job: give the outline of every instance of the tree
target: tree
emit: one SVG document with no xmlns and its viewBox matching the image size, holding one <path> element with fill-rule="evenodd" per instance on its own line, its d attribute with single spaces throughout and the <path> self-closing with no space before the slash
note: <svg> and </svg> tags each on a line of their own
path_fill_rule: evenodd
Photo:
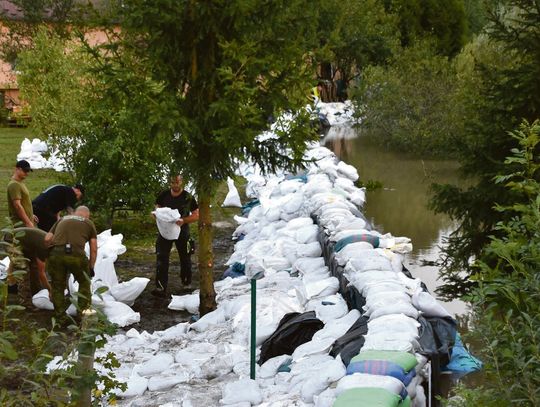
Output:
<svg viewBox="0 0 540 407">
<path fill-rule="evenodd" d="M 485 364 L 484 371 L 485 379 L 481 388 L 461 389 L 459 393 L 462 403 L 452 405 L 506 406 L 515 404 L 532 406 L 540 404 L 540 360 L 539 356 L 540 326 L 540 281 L 538 277 L 538 265 L 540 261 L 540 232 L 538 226 L 540 222 L 540 185 L 539 180 L 540 160 L 538 147 L 540 140 L 540 121 L 530 124 L 525 122 L 510 135 L 519 145 L 505 161 L 505 169 L 494 179 L 497 184 L 511 191 L 516 200 L 507 206 L 496 206 L 498 212 L 509 212 L 508 220 L 497 223 L 482 258 L 477 262 L 478 272 L 475 277 L 479 284 L 469 298 L 473 305 L 473 330 L 469 335 L 476 339 L 481 357 Z"/>
<path fill-rule="evenodd" d="M 465 12 L 463 0 L 450 0 L 442 2 L 437 0 L 385 0 L 385 6 L 389 12 L 397 15 L 399 19 L 399 29 L 401 33 L 401 42 L 403 46 L 407 46 L 413 43 L 417 37 L 433 36 L 436 40 L 436 45 L 439 52 L 443 55 L 452 56 L 458 53 L 464 43 L 467 29 L 465 16 Z"/>
<path fill-rule="evenodd" d="M 89 148 L 100 148 L 101 143 L 115 148 L 111 151 L 102 150 L 104 162 L 109 163 L 126 148 L 148 166 L 173 170 L 181 169 L 193 183 L 199 200 L 199 269 L 201 285 L 200 313 L 204 314 L 215 308 L 213 281 L 212 228 L 210 204 L 219 183 L 232 174 L 240 161 L 250 161 L 267 171 L 283 168 L 294 170 L 302 165 L 306 142 L 316 137 L 309 124 L 309 115 L 305 110 L 313 68 L 310 64 L 317 17 L 317 4 L 305 0 L 283 1 L 244 0 L 222 1 L 120 0 L 111 2 L 107 14 L 100 10 L 99 27 L 108 27 L 109 42 L 93 46 L 81 38 L 91 59 L 86 76 L 78 84 L 93 96 L 87 102 L 81 101 L 81 111 L 87 111 L 87 119 L 80 116 L 70 122 L 72 133 L 52 132 L 59 135 L 76 134 L 82 146 L 89 142 Z M 119 179 L 104 180 L 104 188 L 132 182 L 138 169 L 130 167 Z M 272 118 L 277 118 L 276 136 L 259 138 L 260 133 L 269 129 Z M 144 150 L 147 145 L 165 153 L 151 160 Z M 289 111 L 294 120 L 285 123 L 281 118 Z M 57 123 L 65 122 L 64 114 L 58 109 Z M 90 176 L 87 165 L 83 163 L 80 168 Z M 66 138 L 59 138 L 65 147 L 70 145 Z"/>
<path fill-rule="evenodd" d="M 317 61 L 322 64 L 332 64 L 340 74 L 342 80 L 347 84 L 358 75 L 363 68 L 369 65 L 385 64 L 393 53 L 398 44 L 397 19 L 386 12 L 383 5 L 375 0 L 357 0 L 346 2 L 335 0 L 321 2 L 318 26 L 318 36 L 319 46 L 317 54 Z M 324 79 L 334 80 L 333 77 Z"/>
<path fill-rule="evenodd" d="M 363 107 L 357 112 L 361 119 L 360 125 L 364 134 L 370 135 L 378 142 L 394 149 L 430 156 L 449 156 L 455 152 L 454 147 L 455 141 L 462 132 L 462 125 L 460 113 L 453 102 L 456 81 L 454 65 L 447 57 L 438 55 L 429 41 L 423 40 L 404 48 L 393 57 L 386 66 L 370 66 L 364 70 L 361 83 L 354 93 L 357 105 Z"/>
<path fill-rule="evenodd" d="M 459 224 L 457 229 L 449 238 L 449 243 L 446 249 L 442 273 L 446 283 L 443 292 L 451 296 L 467 292 L 473 284 L 468 278 L 475 271 L 470 260 L 481 257 L 497 222 L 508 221 L 513 215 L 510 211 L 500 212 L 495 209 L 495 202 L 504 205 L 519 201 L 513 192 L 494 182 L 494 177 L 503 172 L 506 153 L 517 146 L 516 140 L 508 135 L 507 129 L 515 128 L 522 118 L 531 123 L 540 117 L 540 46 L 538 39 L 540 23 L 540 11 L 535 1 L 521 0 L 511 0 L 492 14 L 490 26 L 486 28 L 486 34 L 480 36 L 469 46 L 465 48 L 458 60 L 458 75 L 462 115 L 465 126 L 464 136 L 457 145 L 462 174 L 469 179 L 468 189 L 454 185 L 435 185 L 432 206 L 435 210 L 449 214 Z"/>
<path fill-rule="evenodd" d="M 153 99 L 154 94 L 159 92 L 160 88 L 151 84 L 127 80 L 122 83 L 124 90 L 120 92 L 105 81 L 99 71 L 95 61 L 84 49 L 80 40 L 62 38 L 43 27 L 33 39 L 33 47 L 20 53 L 19 73 L 18 78 L 23 98 L 31 105 L 32 125 L 38 135 L 49 142 L 52 147 L 58 147 L 61 155 L 65 160 L 73 179 L 85 184 L 88 192 L 86 201 L 94 208 L 110 215 L 114 207 L 121 204 L 134 209 L 148 208 L 153 203 L 163 177 L 166 177 L 167 168 L 160 164 L 172 156 L 164 141 L 153 133 L 151 119 L 152 111 L 160 108 Z M 142 133 L 153 134 L 152 138 L 133 143 L 132 133 L 134 129 Z M 134 62 L 131 66 L 133 74 L 137 73 L 137 66 Z"/>
</svg>

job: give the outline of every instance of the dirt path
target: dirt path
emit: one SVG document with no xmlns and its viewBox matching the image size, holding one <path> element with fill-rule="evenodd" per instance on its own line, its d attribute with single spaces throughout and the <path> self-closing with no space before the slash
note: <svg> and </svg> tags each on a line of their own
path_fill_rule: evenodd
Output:
<svg viewBox="0 0 540 407">
<path fill-rule="evenodd" d="M 168 310 L 169 299 L 156 298 L 150 294 L 154 288 L 155 262 L 154 247 L 145 249 L 144 260 L 131 260 L 120 257 L 115 263 L 115 268 L 120 281 L 126 281 L 134 277 L 146 277 L 151 280 L 147 287 L 137 299 L 132 308 L 141 315 L 141 322 L 125 328 L 127 329 L 134 328 L 140 331 L 145 330 L 149 332 L 165 329 L 178 323 L 188 321 L 192 315 L 186 312 Z M 214 241 L 213 245 L 214 257 L 214 279 L 218 280 L 226 269 L 225 263 L 233 252 L 234 242 L 230 239 L 235 227 L 231 222 L 219 222 L 214 225 Z M 199 288 L 199 275 L 197 271 L 197 255 L 192 256 L 193 281 L 191 290 L 184 289 L 180 282 L 180 266 L 176 248 L 171 251 L 171 260 L 169 272 L 169 292 L 174 295 L 186 295 Z"/>
</svg>

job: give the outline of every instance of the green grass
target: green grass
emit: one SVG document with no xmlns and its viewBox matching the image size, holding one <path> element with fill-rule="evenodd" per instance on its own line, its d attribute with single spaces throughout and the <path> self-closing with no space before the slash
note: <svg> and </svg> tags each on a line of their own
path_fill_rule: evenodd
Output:
<svg viewBox="0 0 540 407">
<path fill-rule="evenodd" d="M 30 129 L 26 128 L 0 128 L 0 176 L 3 181 L 2 187 L 3 191 L 0 194 L 0 218 L 3 225 L 5 223 L 4 219 L 8 216 L 7 197 L 5 190 L 8 183 L 13 173 L 17 155 L 20 151 L 20 146 L 25 137 L 32 140 L 33 136 Z M 25 181 L 30 193 L 32 200 L 43 190 L 50 185 L 61 182 L 62 176 L 53 170 L 44 170 L 42 169 L 31 172 Z"/>
</svg>

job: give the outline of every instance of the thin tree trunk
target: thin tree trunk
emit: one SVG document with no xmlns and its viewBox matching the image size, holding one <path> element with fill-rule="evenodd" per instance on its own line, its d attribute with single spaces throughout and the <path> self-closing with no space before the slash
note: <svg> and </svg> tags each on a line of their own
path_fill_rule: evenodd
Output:
<svg viewBox="0 0 540 407">
<path fill-rule="evenodd" d="M 200 304 L 199 311 L 201 316 L 209 312 L 213 311 L 216 307 L 213 272 L 213 256 L 212 243 L 213 239 L 212 222 L 210 208 L 210 195 L 205 191 L 199 191 L 199 219 L 198 223 L 199 237 L 198 266 L 198 270 L 200 277 Z"/>
</svg>

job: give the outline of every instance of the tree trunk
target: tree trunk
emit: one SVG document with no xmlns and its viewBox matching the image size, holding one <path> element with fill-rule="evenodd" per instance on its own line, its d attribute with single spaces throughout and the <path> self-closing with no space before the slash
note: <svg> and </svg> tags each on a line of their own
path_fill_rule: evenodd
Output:
<svg viewBox="0 0 540 407">
<path fill-rule="evenodd" d="M 212 245 L 213 239 L 212 222 L 210 208 L 210 194 L 201 188 L 198 193 L 199 203 L 199 215 L 198 228 L 199 232 L 198 267 L 200 278 L 200 304 L 199 311 L 201 316 L 213 311 L 216 307 L 213 272 L 213 254 Z"/>
</svg>

